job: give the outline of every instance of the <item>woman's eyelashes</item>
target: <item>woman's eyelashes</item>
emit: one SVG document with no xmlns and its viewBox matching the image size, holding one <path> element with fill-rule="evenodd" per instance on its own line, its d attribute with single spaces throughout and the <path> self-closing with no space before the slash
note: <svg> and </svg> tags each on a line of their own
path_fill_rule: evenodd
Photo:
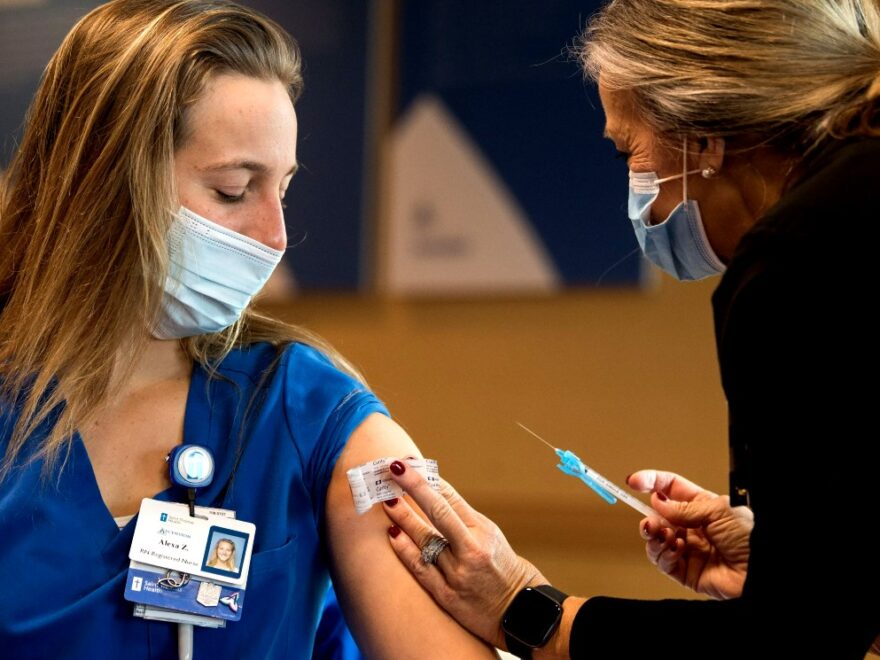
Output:
<svg viewBox="0 0 880 660">
<path fill-rule="evenodd" d="M 220 190 L 214 190 L 220 202 L 231 204 L 240 202 L 244 199 L 245 193 L 244 191 L 238 195 L 226 193 Z"/>
<path fill-rule="evenodd" d="M 227 204 L 233 204 L 241 202 L 244 200 L 248 191 L 247 188 L 238 194 L 231 194 L 219 189 L 214 189 L 214 192 L 220 202 Z M 284 198 L 286 191 L 281 191 L 279 195 L 280 204 L 282 209 L 286 209 L 287 205 L 284 200 Z"/>
</svg>

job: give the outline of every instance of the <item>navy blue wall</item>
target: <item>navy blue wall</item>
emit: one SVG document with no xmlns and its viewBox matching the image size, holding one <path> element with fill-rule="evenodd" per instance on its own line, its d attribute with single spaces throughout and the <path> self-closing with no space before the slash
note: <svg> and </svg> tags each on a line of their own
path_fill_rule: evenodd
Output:
<svg viewBox="0 0 880 660">
<path fill-rule="evenodd" d="M 585 84 L 577 63 L 567 49 L 600 1 L 532 0 L 403 0 L 400 113 L 423 91 L 439 95 L 482 150 L 527 214 L 567 283 L 629 283 L 638 281 L 642 261 L 626 214 L 627 170 L 623 163 L 614 159 L 614 147 L 602 137 L 604 118 L 594 85 Z"/>
</svg>

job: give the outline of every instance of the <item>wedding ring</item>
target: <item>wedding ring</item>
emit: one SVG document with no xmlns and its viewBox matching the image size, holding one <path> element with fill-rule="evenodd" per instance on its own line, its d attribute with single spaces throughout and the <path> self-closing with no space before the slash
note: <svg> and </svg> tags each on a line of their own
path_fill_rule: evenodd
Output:
<svg viewBox="0 0 880 660">
<path fill-rule="evenodd" d="M 435 565 L 440 554 L 449 544 L 448 540 L 441 536 L 436 535 L 432 535 L 425 544 L 421 547 L 421 561 L 427 565 Z"/>
</svg>

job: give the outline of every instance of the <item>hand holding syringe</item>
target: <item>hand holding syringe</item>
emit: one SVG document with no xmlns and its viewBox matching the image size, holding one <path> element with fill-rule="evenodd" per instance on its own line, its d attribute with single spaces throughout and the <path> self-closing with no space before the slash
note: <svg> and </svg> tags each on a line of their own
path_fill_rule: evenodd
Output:
<svg viewBox="0 0 880 660">
<path fill-rule="evenodd" d="M 562 472 L 580 479 L 603 499 L 610 504 L 615 504 L 618 499 L 646 516 L 659 519 L 664 525 L 674 529 L 674 527 L 652 508 L 587 466 L 571 451 L 556 448 L 521 423 L 517 422 L 520 427 L 551 448 L 557 455 L 562 462 L 556 466 Z"/>
</svg>

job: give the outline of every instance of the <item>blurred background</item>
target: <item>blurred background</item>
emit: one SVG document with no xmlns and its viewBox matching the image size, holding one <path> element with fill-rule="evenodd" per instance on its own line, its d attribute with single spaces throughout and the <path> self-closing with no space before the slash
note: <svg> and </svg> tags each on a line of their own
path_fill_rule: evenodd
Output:
<svg viewBox="0 0 880 660">
<path fill-rule="evenodd" d="M 496 520 L 519 552 L 533 561 L 559 588 L 586 596 L 690 597 L 646 563 L 637 527 L 640 516 L 623 505 L 609 506 L 579 482 L 555 470 L 555 455 L 516 425 L 519 421 L 618 483 L 640 467 L 674 470 L 713 490 L 727 491 L 726 411 L 715 356 L 710 303 L 713 281 L 681 285 L 644 267 L 626 214 L 627 168 L 601 134 L 604 120 L 594 86 L 585 82 L 569 47 L 599 2 L 504 0 L 254 0 L 244 2 L 276 19 L 298 40 L 304 56 L 306 89 L 299 106 L 301 169 L 287 198 L 290 250 L 261 303 L 286 319 L 319 332 L 354 362 L 427 456 L 438 459 L 442 474 L 477 508 Z M 0 0 L 0 169 L 7 164 L 44 65 L 74 22 L 98 3 L 76 0 Z"/>
</svg>

